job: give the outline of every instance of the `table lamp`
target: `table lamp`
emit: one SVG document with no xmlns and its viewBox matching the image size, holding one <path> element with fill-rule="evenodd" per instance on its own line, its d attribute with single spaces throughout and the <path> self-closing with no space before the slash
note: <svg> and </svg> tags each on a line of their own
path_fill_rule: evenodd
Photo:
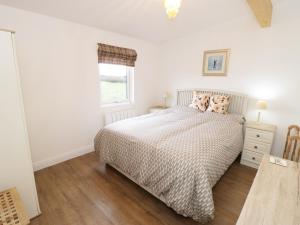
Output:
<svg viewBox="0 0 300 225">
<path fill-rule="evenodd" d="M 164 103 L 164 107 L 167 107 L 167 100 L 169 97 L 169 93 L 167 92 L 166 91 L 163 95 Z"/>
<path fill-rule="evenodd" d="M 262 111 L 263 111 L 267 109 L 267 102 L 263 100 L 258 100 L 256 104 L 256 108 L 258 109 L 258 113 L 257 122 L 260 123 L 261 121 L 261 117 Z"/>
</svg>

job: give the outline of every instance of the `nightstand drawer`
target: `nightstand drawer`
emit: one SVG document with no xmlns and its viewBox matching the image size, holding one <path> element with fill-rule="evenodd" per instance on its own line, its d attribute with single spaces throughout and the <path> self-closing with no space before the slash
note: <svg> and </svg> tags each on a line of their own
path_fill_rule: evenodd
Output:
<svg viewBox="0 0 300 225">
<path fill-rule="evenodd" d="M 250 138 L 254 140 L 268 143 L 272 143 L 273 141 L 273 133 L 271 132 L 259 130 L 257 129 L 247 128 L 246 131 L 246 141 L 249 137 Z"/>
<path fill-rule="evenodd" d="M 244 148 L 248 149 L 249 150 L 263 154 L 266 153 L 270 153 L 271 149 L 271 145 L 270 143 L 266 143 L 258 141 L 254 141 L 253 139 L 247 138 L 245 140 Z"/>
<path fill-rule="evenodd" d="M 260 154 L 255 152 L 249 151 L 245 149 L 244 150 L 242 155 L 242 159 L 256 164 L 259 165 L 262 159 L 263 155 L 264 154 Z"/>
</svg>

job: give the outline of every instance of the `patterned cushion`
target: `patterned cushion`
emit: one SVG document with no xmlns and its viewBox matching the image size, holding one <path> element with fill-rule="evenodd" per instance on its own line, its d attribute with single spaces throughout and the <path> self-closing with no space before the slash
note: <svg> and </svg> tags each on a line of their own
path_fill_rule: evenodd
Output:
<svg viewBox="0 0 300 225">
<path fill-rule="evenodd" d="M 210 94 L 207 94 L 199 93 L 195 91 L 193 93 L 193 97 L 192 104 L 191 104 L 188 106 L 199 110 L 202 112 L 204 112 L 208 109 L 207 108 L 209 105 Z"/>
<path fill-rule="evenodd" d="M 230 100 L 230 96 L 222 95 L 213 95 L 210 99 L 209 107 L 208 107 L 207 111 L 214 112 L 222 114 L 227 114 L 228 108 L 229 108 Z"/>
</svg>

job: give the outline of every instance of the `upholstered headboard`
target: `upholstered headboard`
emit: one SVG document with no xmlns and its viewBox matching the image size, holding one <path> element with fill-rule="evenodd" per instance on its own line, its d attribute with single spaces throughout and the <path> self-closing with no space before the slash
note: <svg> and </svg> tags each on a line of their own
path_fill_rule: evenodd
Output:
<svg viewBox="0 0 300 225">
<path fill-rule="evenodd" d="M 177 90 L 177 105 L 180 106 L 187 106 L 192 103 L 193 91 L 201 92 L 202 93 L 209 93 L 213 95 L 217 94 L 220 95 L 229 95 L 231 98 L 231 102 L 228 111 L 231 113 L 238 113 L 244 115 L 246 114 L 248 102 L 248 98 L 246 95 L 222 90 L 202 89 L 184 89 L 182 90 Z"/>
</svg>

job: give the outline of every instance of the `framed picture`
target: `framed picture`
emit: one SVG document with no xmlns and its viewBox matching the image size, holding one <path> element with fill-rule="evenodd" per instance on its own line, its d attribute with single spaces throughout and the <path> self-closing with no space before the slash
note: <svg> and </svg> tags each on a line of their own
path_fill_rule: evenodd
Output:
<svg viewBox="0 0 300 225">
<path fill-rule="evenodd" d="M 204 51 L 203 64 L 203 75 L 210 76 L 226 76 L 227 74 L 228 64 L 230 53 L 230 49 L 223 49 L 219 50 Z"/>
</svg>

